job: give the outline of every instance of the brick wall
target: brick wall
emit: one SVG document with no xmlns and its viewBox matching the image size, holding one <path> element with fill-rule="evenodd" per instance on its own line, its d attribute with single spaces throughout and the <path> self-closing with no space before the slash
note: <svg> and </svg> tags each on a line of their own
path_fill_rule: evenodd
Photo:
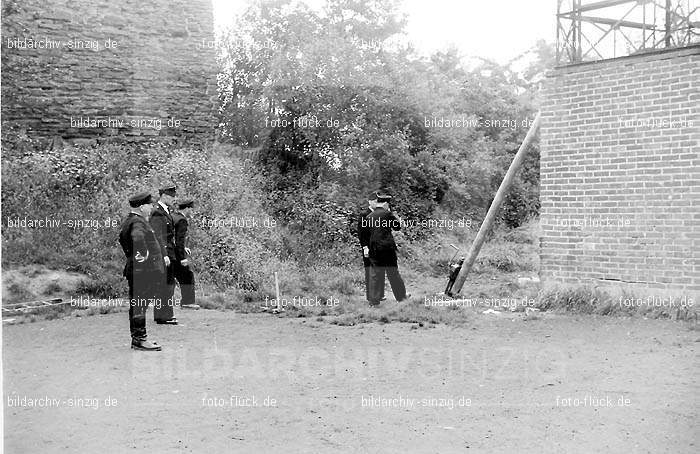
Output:
<svg viewBox="0 0 700 454">
<path fill-rule="evenodd" d="M 26 0 L 18 1 L 2 0 L 2 107 L 3 129 L 15 128 L 33 138 L 71 141 L 130 141 L 155 140 L 185 142 L 205 142 L 213 140 L 216 108 L 216 74 L 215 51 L 211 46 L 202 44 L 213 40 L 213 14 L 210 0 L 167 0 L 153 1 L 131 0 Z M 114 120 L 110 122 L 92 123 L 92 120 Z M 38 44 L 29 47 L 30 39 Z"/>
<path fill-rule="evenodd" d="M 700 46 L 695 46 L 560 68 L 549 74 L 545 90 L 541 136 L 541 278 L 546 282 L 606 284 L 632 292 L 700 294 Z"/>
</svg>

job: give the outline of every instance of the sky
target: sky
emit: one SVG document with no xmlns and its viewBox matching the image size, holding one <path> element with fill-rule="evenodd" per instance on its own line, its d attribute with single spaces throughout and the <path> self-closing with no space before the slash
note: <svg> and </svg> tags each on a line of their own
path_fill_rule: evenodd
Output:
<svg viewBox="0 0 700 454">
<path fill-rule="evenodd" d="M 556 0 L 404 0 L 403 10 L 407 15 L 407 37 L 421 53 L 428 54 L 452 45 L 458 48 L 466 57 L 482 57 L 505 63 L 530 49 L 538 40 L 543 39 L 553 43 L 555 39 L 556 25 Z M 217 29 L 230 24 L 233 18 L 243 10 L 247 0 L 213 0 L 214 13 Z M 301 0 L 313 7 L 318 7 L 324 0 Z"/>
</svg>

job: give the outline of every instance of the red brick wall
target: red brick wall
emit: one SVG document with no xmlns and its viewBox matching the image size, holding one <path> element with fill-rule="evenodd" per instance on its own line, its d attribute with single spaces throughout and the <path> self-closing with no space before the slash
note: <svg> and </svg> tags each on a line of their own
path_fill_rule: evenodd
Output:
<svg viewBox="0 0 700 454">
<path fill-rule="evenodd" d="M 541 132 L 541 276 L 544 282 L 609 284 L 618 287 L 698 294 L 700 286 L 700 47 L 696 46 L 560 68 L 549 74 L 545 91 Z"/>
</svg>

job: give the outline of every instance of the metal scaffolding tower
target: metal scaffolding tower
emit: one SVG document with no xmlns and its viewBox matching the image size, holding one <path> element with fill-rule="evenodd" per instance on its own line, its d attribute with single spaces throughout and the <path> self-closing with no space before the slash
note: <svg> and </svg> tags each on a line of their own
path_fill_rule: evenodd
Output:
<svg viewBox="0 0 700 454">
<path fill-rule="evenodd" d="M 582 0 L 558 0 L 557 21 L 557 65 L 564 65 L 620 57 L 650 50 L 687 46 L 700 42 L 697 0 L 608 0 L 589 2 Z"/>
</svg>

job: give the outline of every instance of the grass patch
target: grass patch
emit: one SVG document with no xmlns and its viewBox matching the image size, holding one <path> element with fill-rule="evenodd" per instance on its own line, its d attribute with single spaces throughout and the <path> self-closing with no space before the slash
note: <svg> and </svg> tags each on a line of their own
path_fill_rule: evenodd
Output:
<svg viewBox="0 0 700 454">
<path fill-rule="evenodd" d="M 514 272 L 521 269 L 520 262 L 518 257 L 514 250 L 502 245 L 498 245 L 489 247 L 488 253 L 478 258 L 477 263 L 481 266 L 491 268 L 498 271 L 506 273 Z"/>
<path fill-rule="evenodd" d="M 679 320 L 698 320 L 698 312 L 697 305 L 689 305 L 685 307 L 678 304 L 654 304 L 654 299 L 648 304 L 645 299 L 628 292 L 615 296 L 603 289 L 585 286 L 561 286 L 544 289 L 540 292 L 537 305 L 538 309 L 553 311 L 555 310 L 583 314 L 591 314 L 617 316 L 629 316 L 636 315 L 656 319 L 661 318 Z"/>
<path fill-rule="evenodd" d="M 126 294 L 127 290 L 126 281 L 123 277 L 109 274 L 90 276 L 90 279 L 83 280 L 76 286 L 75 293 L 78 295 L 87 295 L 96 298 L 102 298 L 115 297 L 115 295 Z"/>
<path fill-rule="evenodd" d="M 34 295 L 23 285 L 17 282 L 12 282 L 6 286 L 7 292 L 3 296 L 3 300 L 7 303 L 15 303 L 26 302 L 32 299 Z"/>
<path fill-rule="evenodd" d="M 52 295 L 56 293 L 60 292 L 64 289 L 63 288 L 59 283 L 54 281 L 55 282 L 50 282 L 43 291 L 44 296 L 45 295 Z"/>
</svg>

